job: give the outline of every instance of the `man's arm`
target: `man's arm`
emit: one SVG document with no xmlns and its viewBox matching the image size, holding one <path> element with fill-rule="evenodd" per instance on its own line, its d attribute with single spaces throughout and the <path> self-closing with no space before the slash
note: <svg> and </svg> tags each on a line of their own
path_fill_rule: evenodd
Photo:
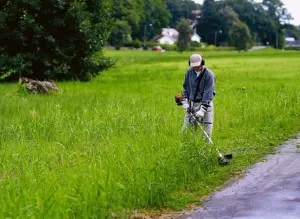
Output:
<svg viewBox="0 0 300 219">
<path fill-rule="evenodd" d="M 183 93 L 182 91 L 183 95 L 183 100 L 186 101 L 188 100 L 188 93 L 187 89 L 188 83 L 188 70 L 185 75 L 184 81 L 183 84 Z"/>
<path fill-rule="evenodd" d="M 189 98 L 188 89 L 188 70 L 185 75 L 185 78 L 183 84 L 183 92 L 182 90 L 183 96 L 182 105 L 184 109 L 188 112 L 189 112 L 189 107 L 188 96 Z"/>
<path fill-rule="evenodd" d="M 213 74 L 209 74 L 205 82 L 204 89 L 204 91 L 202 101 L 203 105 L 204 105 L 208 106 L 212 100 L 213 99 L 214 85 L 214 78 Z"/>
</svg>

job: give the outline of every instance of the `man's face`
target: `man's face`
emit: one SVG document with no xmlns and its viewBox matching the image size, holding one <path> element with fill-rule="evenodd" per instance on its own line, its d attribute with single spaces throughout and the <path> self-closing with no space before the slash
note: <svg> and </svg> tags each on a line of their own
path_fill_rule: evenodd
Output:
<svg viewBox="0 0 300 219">
<path fill-rule="evenodd" d="M 198 71 L 198 72 L 202 70 L 202 65 L 198 66 L 192 67 L 194 71 Z"/>
</svg>

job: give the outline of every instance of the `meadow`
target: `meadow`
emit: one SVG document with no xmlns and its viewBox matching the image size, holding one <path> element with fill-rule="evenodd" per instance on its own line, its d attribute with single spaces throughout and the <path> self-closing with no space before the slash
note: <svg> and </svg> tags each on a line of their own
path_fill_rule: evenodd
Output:
<svg viewBox="0 0 300 219">
<path fill-rule="evenodd" d="M 233 51 L 203 52 L 207 65 L 216 75 L 215 120 L 213 135 L 214 146 L 205 144 L 199 131 L 181 132 L 184 114 L 183 109 L 175 104 L 174 97 L 182 88 L 182 84 L 190 53 L 139 51 L 108 51 L 104 54 L 117 60 L 116 65 L 105 71 L 91 82 L 57 82 L 60 92 L 52 95 L 29 95 L 20 90 L 17 84 L 0 84 L 0 218 L 126 218 L 134 211 L 166 209 L 175 210 L 181 209 L 193 203 L 199 203 L 200 198 L 208 194 L 232 177 L 241 174 L 243 170 L 261 159 L 265 154 L 274 152 L 274 148 L 283 141 L 294 136 L 300 129 L 300 52 L 268 50 L 240 53 Z M 224 167 L 217 164 L 215 146 L 225 153 L 233 153 L 234 158 L 229 165 Z"/>
</svg>

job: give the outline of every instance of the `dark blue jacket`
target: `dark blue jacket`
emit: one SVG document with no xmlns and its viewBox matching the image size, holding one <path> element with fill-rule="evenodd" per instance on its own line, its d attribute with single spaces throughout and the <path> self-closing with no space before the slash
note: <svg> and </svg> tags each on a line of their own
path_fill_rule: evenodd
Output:
<svg viewBox="0 0 300 219">
<path fill-rule="evenodd" d="M 211 70 L 206 68 L 205 74 L 202 79 L 199 87 L 199 91 L 198 92 L 195 101 L 194 99 L 195 89 L 196 91 L 197 80 L 203 72 L 203 69 L 202 71 L 199 76 L 199 77 L 197 77 L 197 73 L 191 68 L 187 70 L 183 84 L 183 95 L 185 100 L 190 100 L 196 102 L 201 102 L 204 104 L 209 105 L 209 104 L 213 99 L 215 91 L 215 83 L 216 79 L 215 76 Z"/>
</svg>

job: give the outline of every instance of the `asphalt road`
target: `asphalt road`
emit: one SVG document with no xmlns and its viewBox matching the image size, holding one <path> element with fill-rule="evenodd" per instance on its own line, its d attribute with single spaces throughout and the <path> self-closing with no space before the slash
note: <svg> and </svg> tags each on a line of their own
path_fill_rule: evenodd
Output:
<svg viewBox="0 0 300 219">
<path fill-rule="evenodd" d="M 279 147 L 276 154 L 267 156 L 264 162 L 260 162 L 251 167 L 242 178 L 234 182 L 230 183 L 221 191 L 216 192 L 210 196 L 209 200 L 202 205 L 203 207 L 197 210 L 191 215 L 180 216 L 179 218 L 194 219 L 227 219 L 231 218 L 238 219 L 300 219 L 300 132 L 297 139 L 289 140 Z"/>
</svg>

